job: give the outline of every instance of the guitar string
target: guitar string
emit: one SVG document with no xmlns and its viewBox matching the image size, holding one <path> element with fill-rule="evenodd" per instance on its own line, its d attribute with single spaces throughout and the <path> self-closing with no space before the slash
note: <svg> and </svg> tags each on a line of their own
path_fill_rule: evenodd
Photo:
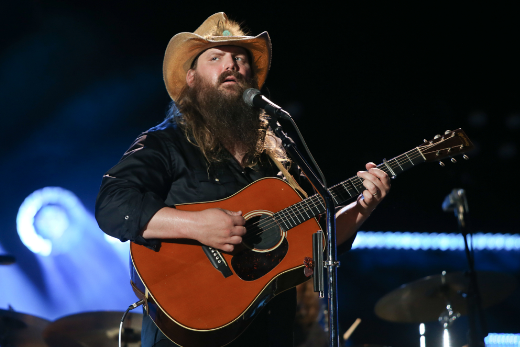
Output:
<svg viewBox="0 0 522 349">
<path fill-rule="evenodd" d="M 310 210 L 314 217 L 318 214 L 324 212 L 324 206 L 316 193 L 316 195 L 301 201 L 276 213 L 277 214 L 282 213 L 282 222 L 288 227 L 291 222 L 284 216 L 288 216 L 294 221 L 294 225 L 288 229 L 290 229 L 312 218 L 307 214 L 309 218 L 305 218 L 303 214 L 309 212 L 305 207 L 298 208 L 297 205 L 303 206 L 303 202 L 310 208 L 308 204 L 309 199 L 313 203 L 312 208 L 316 208 L 320 206 L 321 210 L 318 209 L 319 213 L 315 214 L 311 208 Z M 439 144 L 432 144 L 430 145 L 420 146 L 387 161 L 391 167 L 396 169 L 398 173 L 397 164 L 403 170 L 401 165 L 409 163 L 415 164 L 410 160 L 415 160 L 422 156 L 418 154 L 419 150 L 425 150 L 431 148 Z M 244 237 L 249 237 L 253 235 L 259 235 L 265 230 L 278 226 L 279 224 L 274 216 L 270 216 L 253 223 L 245 225 L 247 232 Z M 333 192 L 341 185 L 346 188 L 346 183 L 349 181 L 359 194 L 365 189 L 362 183 L 364 181 L 361 177 L 355 176 L 328 188 L 335 200 L 342 195 Z M 387 167 L 384 163 L 376 167 L 388 172 Z M 350 193 L 350 189 L 344 188 L 350 196 L 347 200 L 355 196 Z M 296 217 L 298 223 L 292 218 L 292 214 Z M 302 216 L 304 220 L 300 221 L 298 214 Z M 421 154 L 430 154 L 427 152 L 421 152 Z M 449 151 L 455 147 L 448 147 Z M 397 165 L 391 164 L 394 160 Z M 258 230 L 252 230 L 254 226 Z M 251 231 L 247 231 L 250 226 Z M 352 182 L 357 179 L 355 183 Z"/>
<path fill-rule="evenodd" d="M 290 222 L 286 216 L 292 217 L 292 213 L 296 217 L 299 223 L 295 224 L 295 220 L 293 226 L 295 226 L 315 216 L 320 213 L 324 212 L 324 206 L 321 199 L 320 199 L 317 194 L 307 199 L 303 200 L 276 213 L 282 214 L 282 223 L 288 226 Z M 246 225 L 247 231 L 250 226 L 250 231 L 244 237 L 249 237 L 253 235 L 257 235 L 261 233 L 265 230 L 279 225 L 277 222 L 276 217 L 272 216 L 263 219 L 257 222 Z M 358 195 L 364 189 L 360 177 L 355 176 L 334 186 L 329 189 L 334 199 L 338 202 L 341 196 L 334 191 L 340 185 L 347 186 L 344 184 L 348 181 L 352 182 L 352 186 L 356 189 Z M 310 211 L 314 215 L 311 217 L 307 214 L 309 218 L 305 218 L 303 214 Z M 355 196 L 348 192 L 352 189 L 343 189 L 350 194 L 350 198 Z M 304 219 L 302 222 L 298 217 L 297 217 L 299 213 Z M 257 225 L 258 230 L 253 230 L 252 227 Z M 316 213 L 312 209 L 316 208 L 320 212 Z M 310 210 L 306 209 L 303 205 L 304 203 Z M 352 181 L 357 179 L 359 180 L 354 183 Z M 309 200 L 312 205 L 307 204 Z M 321 210 L 317 208 L 321 206 Z M 300 208 L 296 205 L 302 206 Z M 284 212 L 286 211 L 292 211 L 290 212 Z"/>
<path fill-rule="evenodd" d="M 312 218 L 307 213 L 308 218 L 302 221 L 298 218 L 298 214 L 305 218 L 303 214 L 309 211 L 305 208 L 301 207 L 300 209 L 297 205 L 303 206 L 303 202 L 309 206 L 306 199 L 297 203 L 278 212 L 278 213 L 282 213 L 283 223 L 288 227 L 288 223 L 292 223 L 284 216 L 288 215 L 294 222 L 294 224 L 290 229 L 307 220 Z M 258 235 L 265 230 L 279 225 L 274 215 L 263 219 L 257 222 L 246 225 L 246 227 L 252 227 L 257 225 L 258 230 L 252 230 L 245 235 L 245 237 L 249 237 L 253 235 Z M 340 185 L 346 186 L 345 183 L 349 181 L 358 193 L 365 190 L 364 186 L 362 185 L 363 179 L 357 176 L 355 176 L 334 186 L 329 189 L 332 193 L 333 198 L 339 197 L 342 195 L 338 195 L 333 191 Z M 407 153 L 416 153 L 417 148 L 398 156 L 388 161 L 392 165 L 391 161 L 395 161 L 402 169 L 401 165 L 411 162 L 410 158 Z M 322 210 L 318 209 L 319 213 L 314 214 L 313 210 L 309 210 L 315 216 L 320 213 L 324 212 L 324 206 L 319 198 L 314 195 L 314 198 L 310 198 L 313 203 L 312 207 L 316 208 L 321 205 Z M 382 170 L 388 170 L 384 163 L 378 166 L 378 168 L 383 167 Z M 411 159 L 416 160 L 420 156 L 417 154 L 411 157 Z M 350 198 L 354 196 L 349 191 L 351 190 L 345 188 L 344 191 L 348 191 Z M 294 215 L 299 223 L 296 224 L 292 217 L 292 213 Z M 354 179 L 359 179 L 356 183 L 352 183 Z M 424 146 L 424 148 L 429 148 L 433 146 Z M 285 211 L 292 211 L 290 212 L 283 212 Z M 396 167 L 394 164 L 392 167 Z"/>
<path fill-rule="evenodd" d="M 299 224 L 307 220 L 312 218 L 307 214 L 308 218 L 305 218 L 303 212 L 306 213 L 309 211 L 306 208 L 302 207 L 304 203 L 309 207 L 307 203 L 308 200 L 304 200 L 278 212 L 286 216 L 286 211 L 292 211 L 287 213 L 293 221 L 292 214 L 296 217 L 299 222 L 298 224 L 294 222 L 294 226 Z M 332 193 L 333 198 L 342 196 L 336 194 L 334 190 L 340 185 L 346 186 L 344 185 L 349 180 L 358 193 L 364 191 L 362 183 L 363 180 L 359 177 L 355 176 L 346 181 L 340 183 L 336 185 L 329 189 Z M 277 223 L 276 217 L 271 216 L 251 224 L 246 227 L 251 227 L 257 224 L 257 228 L 262 232 L 264 228 L 265 229 L 274 227 Z M 318 210 L 320 214 L 325 209 L 321 202 L 323 201 L 314 202 L 316 198 L 310 200 L 314 203 L 312 207 L 316 209 L 319 205 L 323 210 Z M 408 160 L 404 159 L 404 162 L 401 158 L 401 165 L 407 163 L 411 161 L 407 154 L 413 152 L 411 151 L 396 157 L 400 158 L 408 157 Z M 258 232 L 251 229 L 251 232 L 245 236 L 257 235 L 259 234 Z M 298 217 L 299 214 L 305 219 L 301 222 Z M 382 164 L 377 167 L 383 167 L 384 170 L 386 170 L 385 166 L 386 165 Z M 350 195 L 351 198 L 352 196 L 349 189 L 345 189 Z M 415 160 L 419 156 L 411 156 Z M 352 181 L 356 179 L 360 179 L 355 183 Z M 285 222 L 281 222 L 284 223 L 289 222 L 287 218 Z M 310 210 L 312 214 L 317 215 L 311 210 Z M 390 160 L 390 161 L 397 160 L 396 158 Z M 300 209 L 297 205 L 301 205 Z M 400 163 L 396 161 L 398 164 Z M 286 217 L 282 217 L 283 219 Z"/>
<path fill-rule="evenodd" d="M 360 193 L 363 186 L 362 184 L 361 177 L 356 176 L 337 184 L 333 186 L 328 190 L 332 192 L 334 200 L 342 195 L 336 194 L 334 190 L 336 190 L 338 186 L 342 185 L 342 186 L 346 187 L 346 182 L 350 181 L 353 187 Z M 286 210 L 293 210 L 293 206 L 303 203 L 308 204 L 306 199 L 302 201 L 284 209 L 278 212 L 284 215 Z M 303 210 L 297 210 L 297 213 L 304 217 L 305 216 L 301 213 L 309 211 L 305 209 Z M 263 219 L 258 222 L 252 224 L 256 224 L 263 228 L 265 227 L 260 225 L 263 223 Z M 388 170 L 387 169 L 384 164 L 382 164 L 376 167 L 383 167 L 384 170 Z M 402 159 L 400 164 L 406 163 L 410 161 L 405 159 L 403 162 Z M 273 219 L 265 218 L 265 220 L 269 221 L 273 221 Z M 315 204 L 311 207 L 315 208 L 319 205 Z M 403 154 L 397 157 L 397 158 L 406 156 Z M 345 188 L 344 190 L 349 192 L 351 190 Z M 355 183 L 352 181 L 359 179 Z M 415 156 L 414 159 L 418 158 L 418 156 Z M 322 201 L 318 203 L 322 205 Z M 312 209 L 310 213 L 314 213 Z M 389 161 L 395 160 L 394 158 Z M 313 218 L 309 217 L 308 219 Z M 314 216 L 316 215 L 318 214 L 314 214 Z"/>
</svg>

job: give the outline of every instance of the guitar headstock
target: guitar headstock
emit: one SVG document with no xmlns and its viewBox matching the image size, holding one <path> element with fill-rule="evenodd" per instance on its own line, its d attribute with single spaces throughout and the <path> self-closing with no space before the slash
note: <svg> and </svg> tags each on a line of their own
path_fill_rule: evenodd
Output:
<svg viewBox="0 0 522 349">
<path fill-rule="evenodd" d="M 462 129 L 458 129 L 453 131 L 445 131 L 444 135 L 437 135 L 430 141 L 425 140 L 423 144 L 418 147 L 419 150 L 427 161 L 439 161 L 445 158 L 452 157 L 456 155 L 464 153 L 474 148 L 474 146 L 468 137 Z M 452 162 L 456 162 L 456 160 L 452 158 Z M 463 159 L 467 159 L 466 154 Z M 439 163 L 444 166 L 442 162 Z"/>
</svg>

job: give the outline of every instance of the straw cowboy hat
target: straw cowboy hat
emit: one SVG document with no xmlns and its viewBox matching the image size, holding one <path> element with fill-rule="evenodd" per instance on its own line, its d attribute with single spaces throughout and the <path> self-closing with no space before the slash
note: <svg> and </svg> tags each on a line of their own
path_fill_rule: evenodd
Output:
<svg viewBox="0 0 522 349">
<path fill-rule="evenodd" d="M 268 34 L 266 31 L 256 36 L 246 36 L 236 22 L 228 19 L 224 12 L 220 12 L 209 17 L 194 33 L 184 32 L 176 34 L 170 41 L 166 49 L 163 66 L 163 76 L 167 91 L 172 99 L 176 101 L 182 89 L 186 84 L 186 74 L 199 54 L 212 47 L 228 45 L 244 47 L 250 54 L 253 74 L 257 76 L 258 88 L 262 86 L 266 79 L 270 67 L 271 57 L 271 42 Z"/>
</svg>

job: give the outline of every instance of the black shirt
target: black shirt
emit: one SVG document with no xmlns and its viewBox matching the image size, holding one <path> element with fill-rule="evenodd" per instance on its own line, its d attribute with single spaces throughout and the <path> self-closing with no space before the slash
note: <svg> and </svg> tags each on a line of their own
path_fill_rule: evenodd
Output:
<svg viewBox="0 0 522 349">
<path fill-rule="evenodd" d="M 145 239 L 140 235 L 145 226 L 157 211 L 164 207 L 174 207 L 179 204 L 223 199 L 234 194 L 249 184 L 261 178 L 278 176 L 279 170 L 266 154 L 262 154 L 259 164 L 251 168 L 242 168 L 232 156 L 222 162 L 209 164 L 195 145 L 188 141 L 183 132 L 168 118 L 163 123 L 139 136 L 119 162 L 104 175 L 96 203 L 96 218 L 101 229 L 108 234 L 124 241 L 130 240 L 153 249 L 159 248 L 159 240 Z M 229 345 L 238 346 L 292 346 L 292 328 L 296 305 L 295 288 L 276 296 L 263 310 L 244 333 Z M 142 333 L 142 346 L 170 343 L 149 318 L 145 316 Z M 294 177 L 299 180 L 296 166 L 291 171 Z"/>
<path fill-rule="evenodd" d="M 153 249 L 159 248 L 160 240 L 142 238 L 141 233 L 147 224 L 157 211 L 164 207 L 174 207 L 182 203 L 202 202 L 222 199 L 234 194 L 251 183 L 261 178 L 282 176 L 278 168 L 264 152 L 260 161 L 254 168 L 242 168 L 231 155 L 225 161 L 209 164 L 204 157 L 197 146 L 187 140 L 183 132 L 170 118 L 161 124 L 139 136 L 119 162 L 104 175 L 96 203 L 95 215 L 101 229 L 106 233 L 123 241 L 129 240 Z M 243 334 L 229 345 L 233 346 L 293 346 L 292 328 L 296 310 L 296 293 L 294 288 L 280 294 L 270 301 Z M 145 316 L 143 320 L 142 346 L 173 345 L 158 329 L 149 317 Z M 294 165 L 289 171 L 304 190 L 312 195 L 313 191 L 307 181 L 300 176 L 298 168 Z M 350 249 L 353 238 L 337 247 L 339 254 Z"/>
</svg>

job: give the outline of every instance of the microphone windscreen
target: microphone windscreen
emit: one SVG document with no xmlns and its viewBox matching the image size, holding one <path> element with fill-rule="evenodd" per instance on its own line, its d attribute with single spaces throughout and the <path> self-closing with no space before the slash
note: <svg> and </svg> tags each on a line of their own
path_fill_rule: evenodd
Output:
<svg viewBox="0 0 522 349">
<path fill-rule="evenodd" d="M 258 90 L 254 88 L 249 88 L 243 92 L 243 99 L 246 104 L 252 107 L 254 107 L 254 103 L 253 101 L 254 97 L 262 93 Z"/>
</svg>

